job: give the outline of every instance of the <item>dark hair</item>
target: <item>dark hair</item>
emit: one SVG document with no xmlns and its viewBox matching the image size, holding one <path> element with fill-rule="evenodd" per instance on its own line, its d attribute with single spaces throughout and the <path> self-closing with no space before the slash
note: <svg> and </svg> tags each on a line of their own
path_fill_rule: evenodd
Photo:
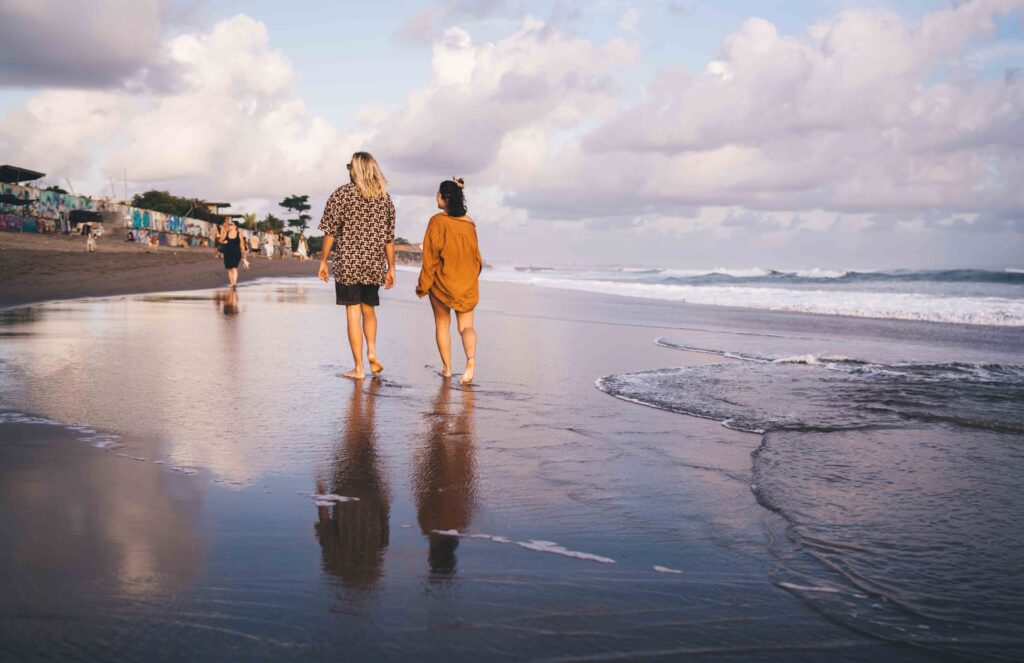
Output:
<svg viewBox="0 0 1024 663">
<path fill-rule="evenodd" d="M 455 178 L 442 182 L 439 187 L 439 193 L 444 201 L 447 214 L 453 217 L 461 217 L 466 215 L 467 211 L 465 197 L 463 192 L 464 182 L 462 178 Z"/>
</svg>

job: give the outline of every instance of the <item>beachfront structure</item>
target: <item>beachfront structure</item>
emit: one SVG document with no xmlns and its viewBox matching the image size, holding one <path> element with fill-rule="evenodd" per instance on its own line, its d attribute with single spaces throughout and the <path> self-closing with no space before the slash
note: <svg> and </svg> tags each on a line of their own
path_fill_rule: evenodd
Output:
<svg viewBox="0 0 1024 663">
<path fill-rule="evenodd" d="M 422 261 L 422 244 L 407 244 L 405 245 L 396 245 L 396 262 L 399 264 L 420 264 Z"/>
<path fill-rule="evenodd" d="M 89 197 L 42 189 L 21 183 L 42 178 L 46 174 L 15 166 L 3 165 L 0 169 L 0 231 L 42 233 L 70 233 L 80 215 L 75 212 L 86 211 L 97 213 L 107 234 L 122 238 L 131 237 L 134 241 L 148 242 L 154 235 L 163 246 L 210 246 L 216 223 L 191 217 L 174 215 L 133 207 L 129 203 L 107 199 L 95 200 Z M 231 205 L 230 203 L 204 203 L 212 211 Z M 247 239 L 253 234 L 251 230 L 240 228 L 243 237 Z M 241 217 L 241 214 L 225 214 L 221 217 Z M 97 217 L 89 215 L 93 223 Z"/>
</svg>

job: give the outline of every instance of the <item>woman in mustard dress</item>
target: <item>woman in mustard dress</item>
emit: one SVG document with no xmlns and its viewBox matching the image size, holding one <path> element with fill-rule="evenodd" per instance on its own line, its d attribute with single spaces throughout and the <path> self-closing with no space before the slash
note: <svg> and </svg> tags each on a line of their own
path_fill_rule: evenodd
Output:
<svg viewBox="0 0 1024 663">
<path fill-rule="evenodd" d="M 466 368 L 459 383 L 468 385 L 473 381 L 475 371 L 476 333 L 473 324 L 473 312 L 479 300 L 478 281 L 483 265 L 478 245 L 475 222 L 467 215 L 463 180 L 454 178 L 441 183 L 436 199 L 438 207 L 444 211 L 430 218 L 423 242 L 422 266 L 416 290 L 418 297 L 429 296 L 435 319 L 436 341 L 443 365 L 443 376 L 451 377 L 451 340 L 450 335 L 451 309 L 455 310 L 458 330 L 461 336 L 466 358 Z"/>
</svg>

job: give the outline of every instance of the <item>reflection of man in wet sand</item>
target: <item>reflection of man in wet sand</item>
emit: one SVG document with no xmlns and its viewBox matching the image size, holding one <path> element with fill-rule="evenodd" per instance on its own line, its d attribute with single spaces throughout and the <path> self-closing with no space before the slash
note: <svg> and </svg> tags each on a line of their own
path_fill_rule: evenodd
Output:
<svg viewBox="0 0 1024 663">
<path fill-rule="evenodd" d="M 374 412 L 378 382 L 372 381 L 364 392 L 362 384 L 354 383 L 344 436 L 335 453 L 329 478 L 317 481 L 317 492 L 358 498 L 358 500 L 318 508 L 319 519 L 315 526 L 316 536 L 322 548 L 322 565 L 325 573 L 339 577 L 346 586 L 369 589 L 379 579 L 385 550 L 389 542 L 389 497 L 386 484 L 383 479 L 376 447 Z"/>
<path fill-rule="evenodd" d="M 461 391 L 461 406 L 452 405 L 453 390 L 449 380 L 444 380 L 435 399 L 433 412 L 429 415 L 430 425 L 425 442 L 416 455 L 413 466 L 413 488 L 417 509 L 418 522 L 423 533 L 428 536 L 430 546 L 428 560 L 432 573 L 453 574 L 456 566 L 455 552 L 459 538 L 437 534 L 435 530 L 465 530 L 470 524 L 475 506 L 475 443 L 472 419 L 474 393 L 468 389 Z"/>
</svg>

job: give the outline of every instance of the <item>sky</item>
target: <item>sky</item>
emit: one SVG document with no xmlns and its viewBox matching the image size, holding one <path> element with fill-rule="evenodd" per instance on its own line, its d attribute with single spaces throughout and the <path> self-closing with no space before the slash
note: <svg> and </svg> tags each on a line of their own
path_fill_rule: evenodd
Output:
<svg viewBox="0 0 1024 663">
<path fill-rule="evenodd" d="M 180 195 L 233 202 L 232 211 L 284 214 L 277 203 L 289 194 L 310 194 L 316 222 L 328 194 L 347 180 L 345 164 L 357 149 L 373 152 L 386 174 L 398 211 L 398 234 L 418 242 L 435 207 L 434 194 L 443 178 L 462 176 L 486 260 L 498 264 L 834 269 L 1024 267 L 1024 0 L 763 2 L 466 0 L 367 2 L 180 0 L 0 0 L 0 161 L 46 172 L 46 181 L 98 196 L 162 189 Z"/>
</svg>

